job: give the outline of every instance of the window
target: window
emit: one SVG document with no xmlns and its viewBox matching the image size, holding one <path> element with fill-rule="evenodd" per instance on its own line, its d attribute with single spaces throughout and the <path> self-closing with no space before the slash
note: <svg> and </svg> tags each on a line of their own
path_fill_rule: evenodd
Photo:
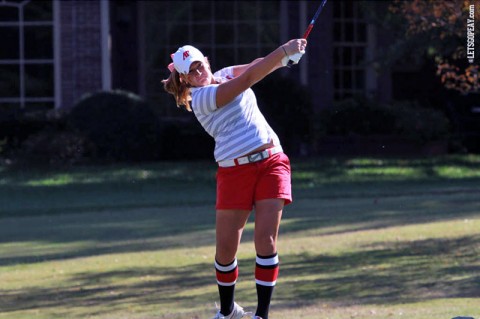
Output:
<svg viewBox="0 0 480 319">
<path fill-rule="evenodd" d="M 143 7 L 146 34 L 145 49 L 146 83 L 146 98 L 162 106 L 161 113 L 167 115 L 177 115 L 178 111 L 174 108 L 168 107 L 174 103 L 172 97 L 164 91 L 160 80 L 168 76 L 166 66 L 170 61 L 169 56 L 182 45 L 189 44 L 196 46 L 208 57 L 214 71 L 226 66 L 234 64 L 248 63 L 259 56 L 266 54 L 278 46 L 280 35 L 280 27 L 278 18 L 280 9 L 279 1 L 185 1 L 181 2 L 171 1 L 143 1 Z"/>
<path fill-rule="evenodd" d="M 54 107 L 54 72 L 53 49 L 53 9 L 51 0 L 19 1 L 5 0 L 0 3 L 0 37 L 2 41 L 2 50 L 0 50 L 0 108 L 20 108 L 30 110 L 49 109 Z"/>
<path fill-rule="evenodd" d="M 333 33 L 334 75 L 334 99 L 337 100 L 354 96 L 360 94 L 365 94 L 367 87 L 367 67 L 365 63 L 367 59 L 367 50 L 368 46 L 367 37 L 367 25 L 363 17 L 361 8 L 359 2 L 351 1 L 333 1 L 334 19 Z"/>
</svg>

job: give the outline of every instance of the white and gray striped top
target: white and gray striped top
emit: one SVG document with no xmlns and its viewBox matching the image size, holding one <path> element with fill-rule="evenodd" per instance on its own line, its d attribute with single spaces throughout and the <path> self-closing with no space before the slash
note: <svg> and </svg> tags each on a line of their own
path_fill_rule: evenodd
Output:
<svg viewBox="0 0 480 319">
<path fill-rule="evenodd" d="M 192 109 L 195 115 L 207 133 L 211 135 L 215 141 L 214 157 L 217 162 L 222 160 L 233 159 L 240 157 L 265 144 L 273 140 L 274 146 L 279 146 L 280 142 L 277 135 L 269 125 L 260 111 L 258 107 L 255 95 L 250 88 L 240 94 L 232 101 L 221 108 L 217 108 L 216 103 L 216 92 L 219 84 L 212 84 L 210 85 L 191 89 L 192 99 Z M 233 78 L 232 67 L 215 72 L 214 76 L 217 81 L 221 83 Z"/>
</svg>

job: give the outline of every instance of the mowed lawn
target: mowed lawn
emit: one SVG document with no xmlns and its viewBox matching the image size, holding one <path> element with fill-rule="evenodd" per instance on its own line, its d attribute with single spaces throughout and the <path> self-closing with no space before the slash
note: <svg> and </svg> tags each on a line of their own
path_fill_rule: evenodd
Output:
<svg viewBox="0 0 480 319">
<path fill-rule="evenodd" d="M 209 161 L 186 161 L 144 164 L 46 169 L 0 167 L 0 318 L 57 318 L 148 319 L 159 318 L 184 319 L 213 318 L 218 297 L 213 266 L 214 241 L 215 164 Z M 275 292 L 270 319 L 303 318 L 307 319 L 386 318 L 428 319 L 451 318 L 462 315 L 480 318 L 480 156 L 467 155 L 433 158 L 338 158 L 292 159 L 294 194 L 294 203 L 285 209 L 279 241 L 280 275 Z M 240 277 L 237 286 L 237 301 L 248 310 L 254 311 L 256 298 L 253 274 L 255 255 L 253 248 L 253 225 L 250 221 L 246 227 L 239 255 Z"/>
</svg>

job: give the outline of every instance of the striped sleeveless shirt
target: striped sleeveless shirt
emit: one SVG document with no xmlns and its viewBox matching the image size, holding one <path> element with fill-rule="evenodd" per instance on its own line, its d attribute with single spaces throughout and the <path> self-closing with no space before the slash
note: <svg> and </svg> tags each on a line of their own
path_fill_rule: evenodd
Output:
<svg viewBox="0 0 480 319">
<path fill-rule="evenodd" d="M 216 92 L 219 84 L 213 84 L 202 87 L 191 88 L 192 102 L 192 109 L 196 117 L 206 132 L 214 138 L 215 142 L 214 156 L 216 161 L 238 158 L 273 140 L 274 146 L 279 146 L 280 142 L 277 135 L 269 125 L 260 111 L 258 107 L 256 98 L 254 93 L 250 88 L 243 92 L 226 105 L 220 108 L 216 107 Z M 233 77 L 232 67 L 228 67 L 216 72 L 214 75 L 215 80 L 220 83 L 227 81 Z"/>
</svg>

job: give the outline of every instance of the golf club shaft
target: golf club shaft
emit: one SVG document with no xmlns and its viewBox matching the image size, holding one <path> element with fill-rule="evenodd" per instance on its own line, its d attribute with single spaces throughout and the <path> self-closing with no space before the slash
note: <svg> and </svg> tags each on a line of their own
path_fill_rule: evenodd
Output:
<svg viewBox="0 0 480 319">
<path fill-rule="evenodd" d="M 328 0 L 322 0 L 322 1 L 317 10 L 314 16 L 310 22 L 303 36 L 303 39 L 307 39 L 316 21 L 327 1 Z M 286 66 L 291 66 L 294 62 L 293 60 L 289 60 L 288 65 Z"/>
</svg>

